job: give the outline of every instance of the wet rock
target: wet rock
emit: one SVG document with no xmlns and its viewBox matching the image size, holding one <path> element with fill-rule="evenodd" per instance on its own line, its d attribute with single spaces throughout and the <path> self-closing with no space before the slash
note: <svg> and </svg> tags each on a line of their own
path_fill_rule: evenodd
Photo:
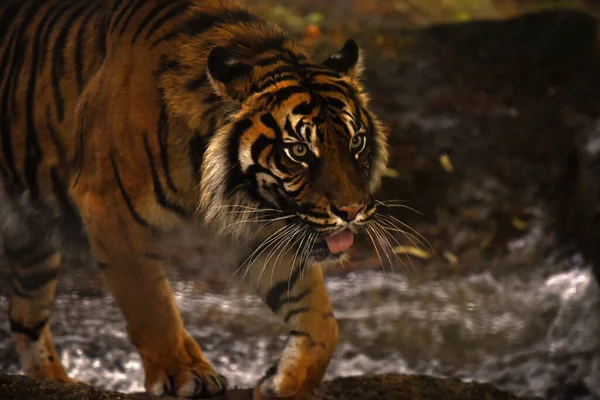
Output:
<svg viewBox="0 0 600 400">
<path fill-rule="evenodd" d="M 339 378 L 325 383 L 317 391 L 312 400 L 326 399 L 381 400 L 515 400 L 534 400 L 539 398 L 529 397 L 519 397 L 499 390 L 492 385 L 487 383 L 465 382 L 455 379 L 437 378 L 421 375 L 404 375 L 389 374 L 372 376 Z M 63 384 L 55 382 L 35 380 L 24 376 L 7 375 L 0 377 L 0 398 L 4 400 L 115 400 L 153 400 L 158 398 L 139 393 L 135 394 L 127 394 L 105 391 L 81 383 L 77 384 Z M 220 399 L 242 400 L 251 399 L 250 390 L 234 389 Z"/>
</svg>

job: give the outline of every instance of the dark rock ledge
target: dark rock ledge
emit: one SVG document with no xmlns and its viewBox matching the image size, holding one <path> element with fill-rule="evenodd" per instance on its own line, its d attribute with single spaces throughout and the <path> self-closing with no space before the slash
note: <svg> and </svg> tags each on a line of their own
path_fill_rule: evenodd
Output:
<svg viewBox="0 0 600 400">
<path fill-rule="evenodd" d="M 499 390 L 491 384 L 471 382 L 463 382 L 457 379 L 437 378 L 420 375 L 400 375 L 391 374 L 372 376 L 340 378 L 324 383 L 314 396 L 314 400 L 328 400 L 341 399 L 364 400 L 370 399 L 385 400 L 534 400 L 539 398 L 529 397 L 520 397 Z M 37 380 L 22 376 L 6 375 L 0 375 L 0 399 L 7 400 L 148 400 L 159 399 L 143 394 L 126 394 L 106 391 L 80 383 L 76 384 L 63 384 L 55 382 Z M 249 390 L 239 389 L 232 389 L 227 396 L 218 399 L 246 400 L 251 398 Z"/>
</svg>

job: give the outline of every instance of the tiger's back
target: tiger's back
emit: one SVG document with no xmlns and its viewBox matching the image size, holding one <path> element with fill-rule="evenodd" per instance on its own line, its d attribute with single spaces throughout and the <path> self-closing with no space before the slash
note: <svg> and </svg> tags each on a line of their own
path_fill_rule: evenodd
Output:
<svg viewBox="0 0 600 400">
<path fill-rule="evenodd" d="M 73 136 L 75 119 L 73 111 L 84 86 L 103 61 L 105 46 L 104 37 L 101 33 L 104 2 L 99 0 L 77 1 L 32 1 L 12 1 L 3 5 L 0 12 L 0 172 L 6 191 L 16 195 L 27 192 L 32 201 L 51 202 L 59 205 L 66 200 L 66 180 L 75 156 L 76 148 Z"/>
<path fill-rule="evenodd" d="M 72 210 L 68 193 L 69 179 L 81 168 L 83 139 L 78 125 L 77 109 L 86 105 L 80 103 L 84 90 L 108 57 L 118 61 L 123 53 L 130 53 L 129 58 L 134 57 L 154 39 L 164 34 L 179 19 L 184 18 L 189 4 L 183 1 L 89 0 L 16 0 L 7 2 L 0 7 L 0 177 L 7 193 L 18 196 L 26 194 L 31 203 L 61 212 Z M 132 70 L 125 64 L 113 66 L 114 79 L 131 79 Z M 144 69 L 154 72 L 160 67 L 155 57 Z"/>
</svg>

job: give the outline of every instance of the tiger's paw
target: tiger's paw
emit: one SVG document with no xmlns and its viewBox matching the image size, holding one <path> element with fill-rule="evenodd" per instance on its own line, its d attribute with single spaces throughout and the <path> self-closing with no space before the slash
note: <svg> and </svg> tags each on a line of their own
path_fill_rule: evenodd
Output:
<svg viewBox="0 0 600 400">
<path fill-rule="evenodd" d="M 223 395 L 227 389 L 227 379 L 215 371 L 210 364 L 204 361 L 199 361 L 189 365 L 182 365 L 166 369 L 150 370 L 146 372 L 147 380 L 146 385 L 149 394 L 156 396 L 172 396 L 191 399 L 201 399 L 212 398 L 219 395 Z"/>
<path fill-rule="evenodd" d="M 310 379 L 306 368 L 289 366 L 288 368 L 280 369 L 273 367 L 269 369 L 254 389 L 253 400 L 274 400 L 278 399 L 293 400 L 304 400 L 309 399 L 311 392 L 320 384 L 320 378 L 314 379 Z"/>
</svg>

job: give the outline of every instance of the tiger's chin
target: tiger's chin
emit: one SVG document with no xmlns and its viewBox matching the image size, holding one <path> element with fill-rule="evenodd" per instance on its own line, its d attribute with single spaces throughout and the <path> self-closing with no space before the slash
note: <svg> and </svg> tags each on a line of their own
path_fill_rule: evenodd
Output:
<svg viewBox="0 0 600 400">
<path fill-rule="evenodd" d="M 344 260 L 347 256 L 346 252 L 332 253 L 324 242 L 316 243 L 309 256 L 309 260 L 315 263 L 336 263 Z"/>
</svg>

